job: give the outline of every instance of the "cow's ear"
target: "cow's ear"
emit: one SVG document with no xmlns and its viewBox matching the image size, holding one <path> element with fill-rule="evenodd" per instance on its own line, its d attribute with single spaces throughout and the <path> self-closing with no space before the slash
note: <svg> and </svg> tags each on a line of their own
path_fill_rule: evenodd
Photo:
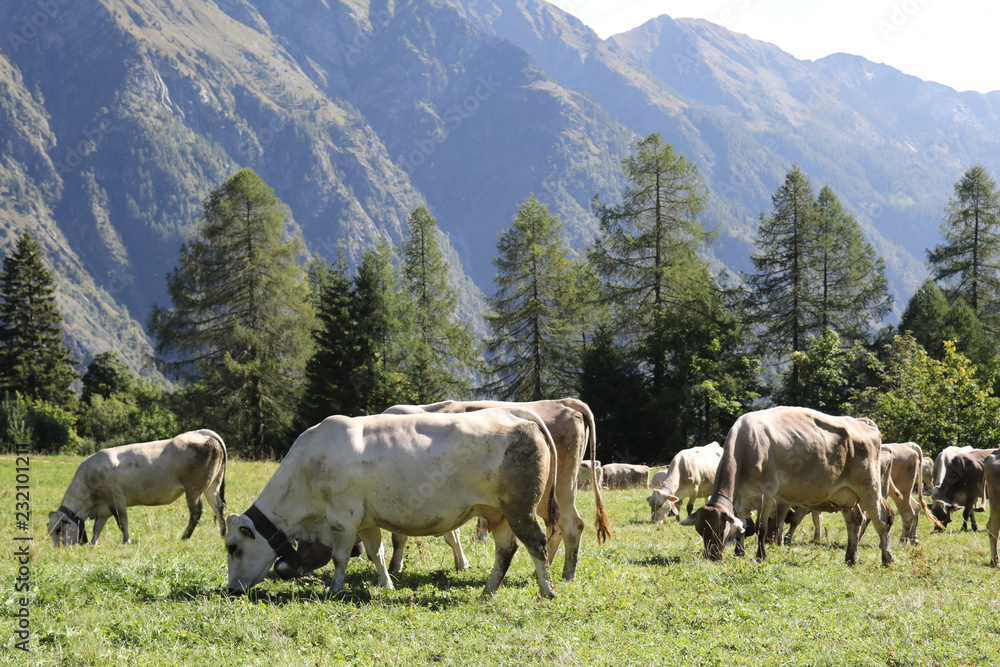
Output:
<svg viewBox="0 0 1000 667">
<path fill-rule="evenodd" d="M 745 529 L 743 522 L 739 518 L 735 517 L 731 517 L 729 520 L 732 525 L 739 533 L 743 533 Z"/>
<path fill-rule="evenodd" d="M 667 495 L 665 499 L 673 503 L 677 503 L 680 499 L 678 497 L 671 495 Z"/>
<path fill-rule="evenodd" d="M 700 508 L 680 521 L 680 525 L 685 526 L 691 526 L 695 525 L 700 512 L 701 512 L 701 508 Z"/>
</svg>

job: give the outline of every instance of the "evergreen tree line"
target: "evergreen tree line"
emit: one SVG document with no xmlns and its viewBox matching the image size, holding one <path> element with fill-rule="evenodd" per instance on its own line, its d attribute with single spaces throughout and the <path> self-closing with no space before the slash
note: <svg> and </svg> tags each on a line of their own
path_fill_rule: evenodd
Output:
<svg viewBox="0 0 1000 667">
<path fill-rule="evenodd" d="M 957 184 L 942 218 L 942 244 L 927 252 L 931 276 L 908 302 L 898 327 L 878 327 L 892 308 L 884 264 L 828 185 L 816 195 L 806 175 L 794 165 L 772 197 L 772 210 L 760 216 L 751 271 L 741 276 L 714 272 L 703 251 L 717 239 L 698 219 L 710 196 L 695 167 L 655 133 L 639 141 L 621 165 L 628 184 L 618 202 L 592 201 L 601 234 L 587 251 L 576 255 L 565 241 L 560 221 L 531 195 L 521 203 L 511 225 L 497 240 L 495 291 L 487 300 L 487 337 L 480 341 L 456 315 L 459 292 L 450 283 L 436 223 L 426 208 L 415 209 L 399 247 L 385 237 L 366 250 L 352 271 L 342 255 L 331 262 L 305 258 L 304 244 L 272 189 L 248 168 L 233 176 L 203 201 L 204 222 L 181 249 L 177 266 L 166 279 L 171 305 L 153 307 L 148 323 L 160 366 L 176 383 L 170 392 L 138 377 L 113 353 L 98 354 L 81 378 L 63 344 L 52 279 L 37 243 L 26 233 L 4 260 L 0 287 L 0 437 L 5 445 L 31 440 L 39 450 L 81 450 L 171 436 L 180 430 L 207 427 L 224 434 L 231 452 L 253 457 L 279 456 L 298 433 L 332 414 L 371 414 L 394 404 L 480 397 L 524 401 L 575 395 L 590 404 L 597 420 L 602 460 L 662 464 L 683 447 L 721 439 L 739 414 L 771 404 L 798 405 L 874 418 L 887 441 L 914 440 L 930 455 L 946 446 L 995 442 L 1000 400 L 995 396 L 1000 325 L 1000 196 L 995 183 L 980 165 L 969 169 Z"/>
</svg>

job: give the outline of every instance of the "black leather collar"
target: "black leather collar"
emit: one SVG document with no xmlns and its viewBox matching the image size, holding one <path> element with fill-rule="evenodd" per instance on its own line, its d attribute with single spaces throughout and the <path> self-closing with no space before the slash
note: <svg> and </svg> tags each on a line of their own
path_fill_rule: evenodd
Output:
<svg viewBox="0 0 1000 667">
<path fill-rule="evenodd" d="M 275 573 L 286 580 L 301 574 L 302 561 L 294 546 L 284 532 L 276 527 L 254 504 L 244 513 L 253 523 L 256 529 L 269 545 L 277 554 L 277 561 L 275 567 Z"/>
</svg>

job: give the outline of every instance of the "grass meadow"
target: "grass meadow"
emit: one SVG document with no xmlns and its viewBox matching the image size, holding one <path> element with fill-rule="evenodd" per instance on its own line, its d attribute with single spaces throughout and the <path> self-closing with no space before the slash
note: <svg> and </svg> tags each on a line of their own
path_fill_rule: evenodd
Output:
<svg viewBox="0 0 1000 667">
<path fill-rule="evenodd" d="M 704 563 L 695 531 L 675 524 L 650 526 L 644 490 L 605 492 L 614 535 L 599 548 L 590 529 L 586 535 L 575 582 L 556 581 L 556 600 L 540 600 L 527 553 L 520 549 L 502 587 L 493 598 L 480 598 L 492 561 L 492 543 L 471 542 L 471 530 L 463 530 L 463 543 L 473 567 L 455 573 L 449 548 L 438 538 L 410 539 L 404 570 L 391 590 L 378 589 L 373 566 L 364 558 L 351 561 L 344 593 L 331 600 L 324 596 L 332 565 L 311 579 L 289 582 L 269 578 L 242 598 L 227 594 L 225 550 L 208 509 L 190 541 L 178 540 L 187 520 L 183 499 L 167 507 L 129 509 L 132 544 L 122 546 L 117 526 L 109 520 L 98 546 L 56 550 L 45 537 L 47 513 L 57 507 L 80 458 L 38 456 L 31 460 L 31 559 L 30 654 L 15 649 L 15 560 L 9 555 L 3 565 L 1 663 L 51 665 L 427 665 L 1000 665 L 1000 574 L 991 568 L 985 532 L 931 534 L 926 519 L 920 523 L 920 546 L 898 546 L 899 523 L 893 528 L 894 566 L 882 569 L 873 529 L 865 535 L 855 568 L 845 566 L 843 518 L 827 514 L 823 544 L 803 542 L 813 533 L 808 518 L 794 546 L 770 549 L 767 563 L 735 558 L 730 548 L 723 563 Z M 226 492 L 230 511 L 243 512 L 256 497 L 277 464 L 230 461 Z M 13 555 L 16 535 L 13 455 L 0 456 L 0 543 Z M 593 520 L 593 494 L 583 492 L 577 504 L 589 525 Z M 552 571 L 561 573 L 561 550 Z"/>
</svg>

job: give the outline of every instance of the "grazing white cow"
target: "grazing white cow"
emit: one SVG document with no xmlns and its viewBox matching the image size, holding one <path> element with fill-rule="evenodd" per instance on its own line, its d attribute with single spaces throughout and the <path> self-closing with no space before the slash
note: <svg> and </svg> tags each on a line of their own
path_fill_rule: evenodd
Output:
<svg viewBox="0 0 1000 667">
<path fill-rule="evenodd" d="M 648 488 L 649 474 L 650 470 L 647 466 L 641 465 L 612 463 L 602 466 L 602 471 L 604 488 L 610 489 Z"/>
<path fill-rule="evenodd" d="M 991 552 L 991 566 L 995 568 L 1000 567 L 1000 562 L 998 558 L 997 541 L 1000 534 L 1000 450 L 995 450 L 984 462 L 984 475 L 986 492 L 989 502 L 990 514 L 987 525 L 988 538 Z"/>
<path fill-rule="evenodd" d="M 232 593 L 244 593 L 262 580 L 277 557 L 276 573 L 286 578 L 300 574 L 301 561 L 291 541 L 300 539 L 330 547 L 335 569 L 328 591 L 333 595 L 343 588 L 348 559 L 358 535 L 376 569 L 381 586 L 393 588 L 385 563 L 380 529 L 413 536 L 444 535 L 476 515 L 485 518 L 492 529 L 496 558 L 483 595 L 493 594 L 501 583 L 521 540 L 533 560 L 541 595 L 554 597 L 546 564 L 545 535 L 537 520 L 534 508 L 546 497 L 551 515 L 559 514 L 553 491 L 556 481 L 556 450 L 543 420 L 530 409 L 486 409 L 470 414 L 377 415 L 361 417 L 332 416 L 301 434 L 247 513 L 227 517 L 228 588 Z"/>
<path fill-rule="evenodd" d="M 680 520 L 677 503 L 683 498 L 687 498 L 687 515 L 693 513 L 693 506 L 695 498 L 706 498 L 710 496 L 714 485 L 715 473 L 722 455 L 722 448 L 716 441 L 707 445 L 685 449 L 676 454 L 665 471 L 656 472 L 650 483 L 651 495 L 647 498 L 651 511 L 650 523 L 663 523 L 667 517 L 673 516 Z"/>
<path fill-rule="evenodd" d="M 185 494 L 189 510 L 189 522 L 181 538 L 190 538 L 202 514 L 201 495 L 205 497 L 216 517 L 221 535 L 225 537 L 225 480 L 227 452 L 221 437 L 208 429 L 184 433 L 170 439 L 103 449 L 87 457 L 77 469 L 57 511 L 49 513 L 48 531 L 55 546 L 87 543 L 84 520 L 94 518 L 92 545 L 96 545 L 108 517 L 114 516 L 122 533 L 124 543 L 129 543 L 127 508 L 133 506 L 152 506 L 169 504 Z"/>
<path fill-rule="evenodd" d="M 592 466 L 592 461 L 583 460 L 580 465 L 577 475 L 577 486 L 578 490 L 586 490 L 592 488 L 592 480 L 596 479 L 596 483 L 599 489 L 602 484 L 603 476 L 602 466 L 600 461 L 595 461 Z"/>
<path fill-rule="evenodd" d="M 731 531 L 737 531 L 737 554 L 745 553 L 742 544 L 743 523 L 739 518 L 754 510 L 759 510 L 757 559 L 765 559 L 766 526 L 776 498 L 817 510 L 842 511 L 849 530 L 845 562 L 855 564 L 863 510 L 872 520 L 879 535 L 883 566 L 892 563 L 888 534 L 893 515 L 881 495 L 880 452 L 881 438 L 877 427 L 872 420 L 830 416 L 811 409 L 796 407 L 778 407 L 741 415 L 727 435 L 712 495 L 707 503 L 680 523 L 694 526 L 703 539 L 703 557 L 713 560 L 721 560 L 724 544 Z"/>
<path fill-rule="evenodd" d="M 593 415 L 586 403 L 573 398 L 528 402 L 470 401 L 447 401 L 426 405 L 410 406 L 406 405 L 394 406 L 385 411 L 386 414 L 461 413 L 491 408 L 514 408 L 529 409 L 537 413 L 545 423 L 555 443 L 558 465 L 556 496 L 561 512 L 558 520 L 550 516 L 544 503 L 538 507 L 538 514 L 547 525 L 555 525 L 558 529 L 551 532 L 546 548 L 550 562 L 555 556 L 561 541 L 566 543 L 562 579 L 569 581 L 575 577 L 581 538 L 585 525 L 576 508 L 576 483 L 580 466 L 589 443 L 591 463 L 596 464 L 596 432 Z M 610 534 L 609 519 L 603 503 L 600 484 L 594 483 L 593 490 L 595 501 L 595 522 L 598 544 L 602 544 Z M 405 536 L 393 538 L 394 548 L 390 571 L 400 571 L 404 552 Z M 456 566 L 465 559 L 457 532 L 449 540 L 455 556 Z"/>
</svg>

